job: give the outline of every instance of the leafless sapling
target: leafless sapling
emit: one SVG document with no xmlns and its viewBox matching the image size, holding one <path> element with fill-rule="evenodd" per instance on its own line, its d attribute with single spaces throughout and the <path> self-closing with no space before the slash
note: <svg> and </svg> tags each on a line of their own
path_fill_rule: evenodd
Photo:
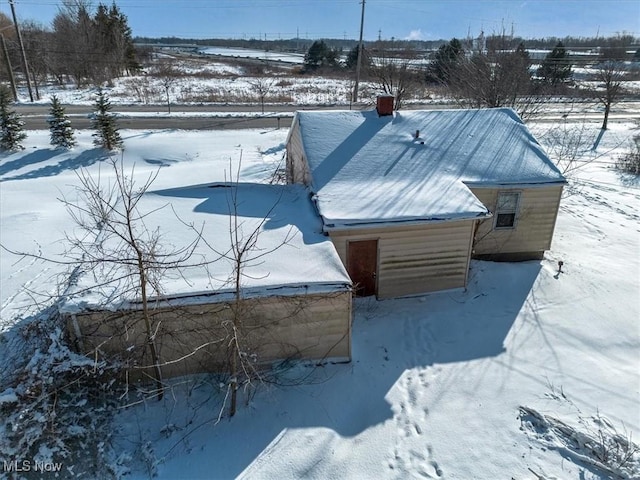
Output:
<svg viewBox="0 0 640 480">
<path fill-rule="evenodd" d="M 261 113 L 265 113 L 264 107 L 265 101 L 275 83 L 275 77 L 257 77 L 253 79 L 248 81 L 259 100 L 261 105 Z"/>
</svg>

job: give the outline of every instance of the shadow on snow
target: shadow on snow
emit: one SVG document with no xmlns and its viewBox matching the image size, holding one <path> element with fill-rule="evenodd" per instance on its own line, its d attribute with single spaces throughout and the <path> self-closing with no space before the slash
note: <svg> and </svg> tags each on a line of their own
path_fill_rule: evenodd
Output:
<svg viewBox="0 0 640 480">
<path fill-rule="evenodd" d="M 95 148 L 86 150 L 75 156 L 71 156 L 63 160 L 56 164 L 49 164 L 40 168 L 15 176 L 4 178 L 3 181 L 32 179 L 55 176 L 70 170 L 75 170 L 79 168 L 87 167 L 110 158 L 111 153 L 101 148 Z M 48 149 L 46 150 L 41 150 L 28 154 L 1 167 L 7 167 L 6 173 L 12 170 L 17 170 L 26 166 L 43 162 L 52 158 L 61 153 L 60 151 Z"/>
<path fill-rule="evenodd" d="M 176 445 L 176 437 L 158 444 L 157 455 L 167 455 L 167 464 L 161 468 L 161 477 L 178 474 L 179 463 L 171 462 L 171 458 L 199 445 L 216 453 L 215 474 L 223 478 L 258 475 L 262 464 L 282 446 L 307 440 L 304 446 L 308 453 L 295 460 L 324 457 L 312 451 L 318 449 L 325 451 L 334 447 L 333 441 L 341 437 L 356 437 L 363 432 L 394 419 L 389 394 L 396 395 L 394 386 L 404 384 L 413 370 L 424 371 L 436 364 L 462 362 L 499 356 L 505 351 L 505 340 L 521 311 L 528 308 L 527 303 L 541 268 L 540 261 L 517 263 L 497 263 L 473 261 L 468 290 L 441 292 L 420 297 L 379 301 L 372 298 L 356 299 L 354 303 L 353 360 L 349 365 L 296 366 L 292 372 L 299 375 L 309 375 L 308 382 L 287 387 L 283 390 L 263 389 L 248 407 L 241 408 L 231 421 L 224 420 L 213 428 L 213 422 L 192 436 L 186 444 Z M 212 471 L 204 465 L 189 472 L 206 479 Z M 211 416 L 218 412 L 219 405 L 206 412 Z M 300 436 L 300 430 L 312 428 L 313 432 Z M 418 388 L 428 389 L 427 383 Z"/>
</svg>

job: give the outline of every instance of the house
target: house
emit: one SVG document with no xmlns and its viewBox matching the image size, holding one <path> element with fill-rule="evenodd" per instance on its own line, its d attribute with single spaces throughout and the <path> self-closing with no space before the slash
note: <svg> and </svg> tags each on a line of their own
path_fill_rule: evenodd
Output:
<svg viewBox="0 0 640 480">
<path fill-rule="evenodd" d="M 393 97 L 379 97 L 376 111 L 297 111 L 287 139 L 287 182 L 308 185 L 325 231 L 331 239 L 360 295 L 376 295 L 381 299 L 463 287 L 467 284 L 470 259 L 520 260 L 539 259 L 550 247 L 565 179 L 515 112 L 510 109 L 436 110 L 393 111 Z"/>
<path fill-rule="evenodd" d="M 137 208 L 147 213 L 144 219 L 147 231 L 161 230 L 160 248 L 185 250 L 197 238 L 202 237 L 180 269 L 165 269 L 158 277 L 149 300 L 158 353 L 165 377 L 220 370 L 227 360 L 230 323 L 237 285 L 242 303 L 242 321 L 247 333 L 245 354 L 262 364 L 289 358 L 351 360 L 351 282 L 331 242 L 322 232 L 322 225 L 309 198 L 307 189 L 299 185 L 238 184 L 208 185 L 145 193 Z M 146 348 L 147 336 L 135 282 L 112 280 L 128 278 L 123 268 L 110 266 L 80 275 L 76 284 L 67 294 L 60 310 L 67 322 L 68 330 L 79 351 L 93 358 L 104 355 L 127 356 L 129 379 L 141 378 L 150 374 L 152 361 Z M 231 253 L 232 245 L 249 245 L 238 284 L 234 280 L 236 264 Z"/>
</svg>

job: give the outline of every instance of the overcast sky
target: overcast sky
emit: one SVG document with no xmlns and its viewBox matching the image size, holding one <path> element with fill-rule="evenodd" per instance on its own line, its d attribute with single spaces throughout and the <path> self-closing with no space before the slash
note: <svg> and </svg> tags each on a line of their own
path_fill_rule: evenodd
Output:
<svg viewBox="0 0 640 480">
<path fill-rule="evenodd" d="M 515 34 L 527 38 L 578 36 L 610 36 L 623 31 L 640 37 L 640 0 L 366 0 L 364 33 L 366 40 L 385 39 L 448 39 L 454 37 L 477 36 L 482 29 L 487 33 L 513 30 Z M 172 36 L 198 38 L 265 38 L 269 39 L 294 38 L 299 33 L 300 38 L 357 38 L 359 34 L 361 0 L 117 0 L 116 3 L 127 16 L 134 36 Z M 19 20 L 35 20 L 49 26 L 62 2 L 53 0 L 14 0 Z M 1 0 L 0 11 L 10 16 L 8 0 Z M 110 5 L 112 0 L 103 0 Z"/>
</svg>

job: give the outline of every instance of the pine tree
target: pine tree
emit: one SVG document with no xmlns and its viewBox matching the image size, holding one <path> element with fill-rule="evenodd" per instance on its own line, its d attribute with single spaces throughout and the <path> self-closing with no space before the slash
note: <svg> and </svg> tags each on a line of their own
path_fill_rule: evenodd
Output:
<svg viewBox="0 0 640 480">
<path fill-rule="evenodd" d="M 24 130 L 24 123 L 16 112 L 9 108 L 12 96 L 6 87 L 2 86 L 0 89 L 0 150 L 7 151 L 13 151 L 25 149 L 20 142 L 24 140 L 27 136 Z"/>
<path fill-rule="evenodd" d="M 117 27 L 121 39 L 120 43 L 123 49 L 123 66 L 128 74 L 132 74 L 141 70 L 142 67 L 139 62 L 137 56 L 137 52 L 133 40 L 132 30 L 129 26 L 127 16 L 120 11 L 114 2 L 111 7 L 109 14 L 112 21 Z"/>
<path fill-rule="evenodd" d="M 50 116 L 48 120 L 50 132 L 50 143 L 55 146 L 69 149 L 76 145 L 73 131 L 70 122 L 66 116 L 64 108 L 60 103 L 57 97 L 54 95 L 51 100 Z"/>
<path fill-rule="evenodd" d="M 447 84 L 452 73 L 459 65 L 464 56 L 464 50 L 462 44 L 457 38 L 454 38 L 446 44 L 441 45 L 435 54 L 433 61 L 428 70 L 427 74 L 427 78 L 436 82 Z"/>
<path fill-rule="evenodd" d="M 346 58 L 345 63 L 346 68 L 351 69 L 355 69 L 357 66 L 357 61 L 358 55 L 359 45 L 355 45 L 348 53 Z M 371 65 L 371 63 L 368 50 L 363 46 L 362 52 L 361 65 L 362 67 L 367 68 Z"/>
<path fill-rule="evenodd" d="M 561 85 L 570 79 L 572 75 L 572 69 L 568 53 L 561 41 L 558 43 L 551 52 L 547 54 L 540 67 L 538 70 L 538 76 L 541 77 L 544 82 L 554 87 Z"/>
<path fill-rule="evenodd" d="M 111 112 L 111 105 L 107 96 L 103 89 L 99 87 L 96 99 L 94 116 L 92 126 L 97 131 L 93 134 L 94 140 L 94 145 L 110 150 L 114 150 L 122 147 L 122 140 L 119 134 L 116 122 L 115 117 Z"/>
<path fill-rule="evenodd" d="M 338 63 L 339 52 L 335 49 L 330 48 L 322 39 L 313 43 L 305 55 L 304 62 L 304 67 L 308 70 L 313 70 L 319 67 L 329 66 L 330 67 L 336 67 Z"/>
</svg>

